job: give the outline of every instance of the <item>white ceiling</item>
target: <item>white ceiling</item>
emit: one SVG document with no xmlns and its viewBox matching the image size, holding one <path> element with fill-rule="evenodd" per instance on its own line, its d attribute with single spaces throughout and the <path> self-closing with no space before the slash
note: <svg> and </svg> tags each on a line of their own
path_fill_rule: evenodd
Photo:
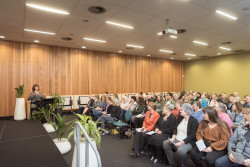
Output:
<svg viewBox="0 0 250 167">
<path fill-rule="evenodd" d="M 25 0 L 0 0 L 0 35 L 6 36 L 5 40 L 10 40 L 32 42 L 38 40 L 43 44 L 79 48 L 84 45 L 90 50 L 96 50 L 117 53 L 120 49 L 125 54 L 129 54 L 143 56 L 149 54 L 154 57 L 169 59 L 172 55 L 159 52 L 159 49 L 165 49 L 174 51 L 177 54 L 173 56 L 175 60 L 188 60 L 184 53 L 192 53 L 198 55 L 191 59 L 199 59 L 199 56 L 216 56 L 218 52 L 224 54 L 231 54 L 235 50 L 243 49 L 249 51 L 250 47 L 250 0 Z M 175 29 L 186 29 L 187 33 L 178 34 L 178 39 L 173 39 L 166 35 L 161 39 L 156 33 L 162 31 L 165 27 L 165 19 L 170 18 L 170 26 Z M 63 15 L 50 13 L 25 6 L 26 2 L 67 11 L 71 15 Z M 107 9 L 106 13 L 98 15 L 89 12 L 88 8 L 94 5 L 101 6 Z M 135 29 L 126 29 L 106 24 L 107 20 L 121 23 L 133 26 Z M 217 14 L 215 10 L 221 10 L 236 16 L 238 20 L 232 20 Z M 53 36 L 24 31 L 24 28 L 57 33 Z M 106 40 L 108 43 L 96 43 L 83 40 L 83 37 L 88 37 Z M 142 45 L 145 49 L 134 49 L 130 50 L 126 49 L 126 44 Z M 209 44 L 208 46 L 197 45 L 191 41 L 196 40 L 205 42 Z M 219 46 L 230 47 L 232 51 L 225 51 L 218 49 Z M 73 41 L 64 41 L 60 39 L 63 37 L 72 37 Z M 223 42 L 233 42 L 229 45 L 222 45 Z M 83 22 L 83 20 L 89 20 L 89 22 Z M 249 10 L 242 9 L 249 7 Z"/>
</svg>

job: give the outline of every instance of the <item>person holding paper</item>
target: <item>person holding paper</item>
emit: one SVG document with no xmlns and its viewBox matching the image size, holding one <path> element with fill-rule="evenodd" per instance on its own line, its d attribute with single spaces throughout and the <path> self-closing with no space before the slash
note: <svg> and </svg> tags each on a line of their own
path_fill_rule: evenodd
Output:
<svg viewBox="0 0 250 167">
<path fill-rule="evenodd" d="M 174 108 L 174 106 L 170 104 L 166 105 L 164 105 L 164 107 L 162 111 L 162 116 L 160 117 L 155 125 L 155 134 L 149 137 L 148 141 L 151 152 L 152 150 L 152 155 L 151 162 L 153 162 L 155 164 L 160 161 L 161 161 L 162 153 L 162 147 L 163 141 L 167 140 L 168 138 L 172 136 L 173 130 L 175 126 L 176 122 L 176 117 L 171 113 Z"/>
<path fill-rule="evenodd" d="M 237 167 L 250 166 L 250 124 L 244 125 L 242 124 L 241 123 L 235 131 L 234 134 L 230 137 L 227 149 L 228 151 L 228 155 L 226 155 L 216 160 L 215 165 L 215 167 Z M 250 107 L 249 107 L 242 109 L 242 114 L 244 119 L 248 122 L 250 121 Z"/>
<path fill-rule="evenodd" d="M 156 111 L 156 106 L 154 102 L 149 102 L 148 106 L 148 110 L 150 110 L 146 112 L 145 118 L 143 124 L 143 125 L 140 132 L 136 132 L 134 140 L 134 145 L 133 143 L 134 148 L 134 152 L 133 152 L 129 155 L 136 155 L 138 157 L 140 156 L 140 152 L 144 151 L 143 150 L 143 148 L 149 135 L 145 133 L 154 130 L 155 125 L 160 116 Z"/>
<path fill-rule="evenodd" d="M 196 135 L 196 137 L 197 141 L 202 140 L 204 141 L 206 148 L 204 149 L 200 152 L 196 146 L 190 153 L 192 161 L 195 163 L 196 167 L 202 167 L 201 157 L 205 157 L 205 161 L 207 166 L 210 167 L 214 167 L 216 159 L 217 159 L 225 155 L 226 155 L 226 149 L 230 136 L 230 130 L 228 124 L 221 119 L 219 117 L 214 107 L 206 107 L 202 109 L 204 118 L 199 125 Z"/>
<path fill-rule="evenodd" d="M 177 153 L 177 157 L 175 157 L 181 161 L 181 165 L 182 167 L 186 167 L 187 165 L 187 154 L 195 145 L 195 137 L 198 126 L 198 122 L 197 119 L 192 116 L 193 110 L 192 112 L 192 107 L 189 103 L 184 103 L 181 107 L 180 113 L 180 117 L 178 118 L 177 123 L 173 131 L 173 133 L 172 138 L 164 141 L 163 144 L 163 148 L 168 160 L 170 166 L 175 166 L 177 165 L 175 159 L 173 149 L 177 150 L 176 153 Z"/>
</svg>

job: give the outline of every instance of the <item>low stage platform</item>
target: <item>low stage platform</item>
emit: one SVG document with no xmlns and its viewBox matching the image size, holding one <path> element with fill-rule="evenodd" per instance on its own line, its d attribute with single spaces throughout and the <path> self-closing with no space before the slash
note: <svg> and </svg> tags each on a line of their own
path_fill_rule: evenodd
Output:
<svg viewBox="0 0 250 167">
<path fill-rule="evenodd" d="M 68 167 L 67 163 L 57 148 L 49 135 L 43 127 L 39 120 L 28 120 L 20 121 L 6 120 L 2 120 L 0 123 L 0 166 L 3 167 Z"/>
</svg>

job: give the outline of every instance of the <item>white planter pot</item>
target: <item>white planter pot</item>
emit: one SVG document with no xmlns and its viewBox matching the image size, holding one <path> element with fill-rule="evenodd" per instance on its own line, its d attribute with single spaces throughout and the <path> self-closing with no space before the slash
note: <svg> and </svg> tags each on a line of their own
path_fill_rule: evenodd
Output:
<svg viewBox="0 0 250 167">
<path fill-rule="evenodd" d="M 55 144 L 61 153 L 62 154 L 64 154 L 70 151 L 71 147 L 71 145 L 69 141 L 67 140 L 69 139 L 63 138 L 62 138 L 60 142 L 58 139 L 55 139 L 53 140 Z"/>
<path fill-rule="evenodd" d="M 26 119 L 25 103 L 25 102 L 24 98 L 16 98 L 16 103 L 15 107 L 14 120 L 22 120 Z"/>
<path fill-rule="evenodd" d="M 85 167 L 85 139 L 83 139 L 85 138 L 81 139 L 80 146 L 80 167 Z M 89 146 L 89 166 L 92 167 L 98 167 L 97 158 L 94 152 L 94 151 L 90 145 Z M 75 144 L 73 158 L 72 163 L 72 167 L 76 167 L 76 146 Z M 92 142 L 94 145 L 96 149 L 96 144 L 94 140 Z"/>
<path fill-rule="evenodd" d="M 50 133 L 55 132 L 55 130 L 52 125 L 48 123 L 44 123 L 43 125 L 47 132 Z"/>
</svg>

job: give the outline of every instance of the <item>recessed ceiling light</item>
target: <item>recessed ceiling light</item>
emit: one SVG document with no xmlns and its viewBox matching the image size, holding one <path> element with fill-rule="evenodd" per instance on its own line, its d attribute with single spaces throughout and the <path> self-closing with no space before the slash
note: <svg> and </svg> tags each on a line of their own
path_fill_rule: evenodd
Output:
<svg viewBox="0 0 250 167">
<path fill-rule="evenodd" d="M 217 55 L 221 55 L 221 53 L 217 53 Z"/>
<path fill-rule="evenodd" d="M 174 57 L 169 58 L 172 59 L 174 59 Z"/>
<path fill-rule="evenodd" d="M 33 32 L 45 34 L 51 35 L 55 35 L 55 33 L 50 32 L 46 32 L 35 30 L 28 29 L 24 29 L 24 31 Z"/>
<path fill-rule="evenodd" d="M 82 38 L 85 40 L 97 42 L 106 43 L 106 41 L 97 39 L 89 38 L 85 37 L 87 38 Z"/>
<path fill-rule="evenodd" d="M 186 58 L 189 60 L 191 60 L 191 58 Z"/>
<path fill-rule="evenodd" d="M 141 48 L 141 49 L 145 47 L 136 45 L 129 44 L 128 44 L 125 46 L 137 48 Z"/>
<path fill-rule="evenodd" d="M 1 39 L 2 37 L 2 39 L 6 37 L 4 36 L 0 36 Z"/>
<path fill-rule="evenodd" d="M 170 34 L 170 38 L 174 38 L 175 39 L 179 37 L 172 35 L 171 35 Z"/>
<path fill-rule="evenodd" d="M 69 15 L 69 13 L 64 11 L 51 8 L 39 5 L 31 4 L 26 4 L 26 6 L 32 7 L 38 9 L 49 12 L 60 14 Z"/>
<path fill-rule="evenodd" d="M 227 50 L 232 50 L 229 48 L 223 47 L 219 47 L 220 49 Z"/>
<path fill-rule="evenodd" d="M 162 49 L 158 50 L 161 52 L 172 53 L 173 53 L 173 51 Z"/>
<path fill-rule="evenodd" d="M 122 53 L 122 51 L 117 51 L 120 53 Z"/>
<path fill-rule="evenodd" d="M 147 54 L 147 56 L 152 56 L 149 54 Z"/>
<path fill-rule="evenodd" d="M 82 46 L 82 49 L 85 49 L 86 47 L 87 46 Z"/>
<path fill-rule="evenodd" d="M 35 43 L 39 43 L 39 40 L 34 40 Z"/>
<path fill-rule="evenodd" d="M 160 36 L 164 34 L 162 32 L 158 32 L 158 33 L 156 34 Z"/>
<path fill-rule="evenodd" d="M 118 26 L 125 28 L 132 29 L 134 29 L 134 27 L 127 25 L 122 24 L 109 21 L 106 21 L 107 24 L 110 24 Z"/>
<path fill-rule="evenodd" d="M 236 17 L 221 11 L 217 10 L 216 13 L 220 14 L 229 18 L 234 19 L 232 20 L 237 20 L 237 18 Z"/>
<path fill-rule="evenodd" d="M 203 42 L 197 41 L 193 41 L 194 43 L 202 45 L 208 45 L 208 44 Z"/>
<path fill-rule="evenodd" d="M 186 56 L 197 56 L 195 54 L 185 53 Z"/>
</svg>

